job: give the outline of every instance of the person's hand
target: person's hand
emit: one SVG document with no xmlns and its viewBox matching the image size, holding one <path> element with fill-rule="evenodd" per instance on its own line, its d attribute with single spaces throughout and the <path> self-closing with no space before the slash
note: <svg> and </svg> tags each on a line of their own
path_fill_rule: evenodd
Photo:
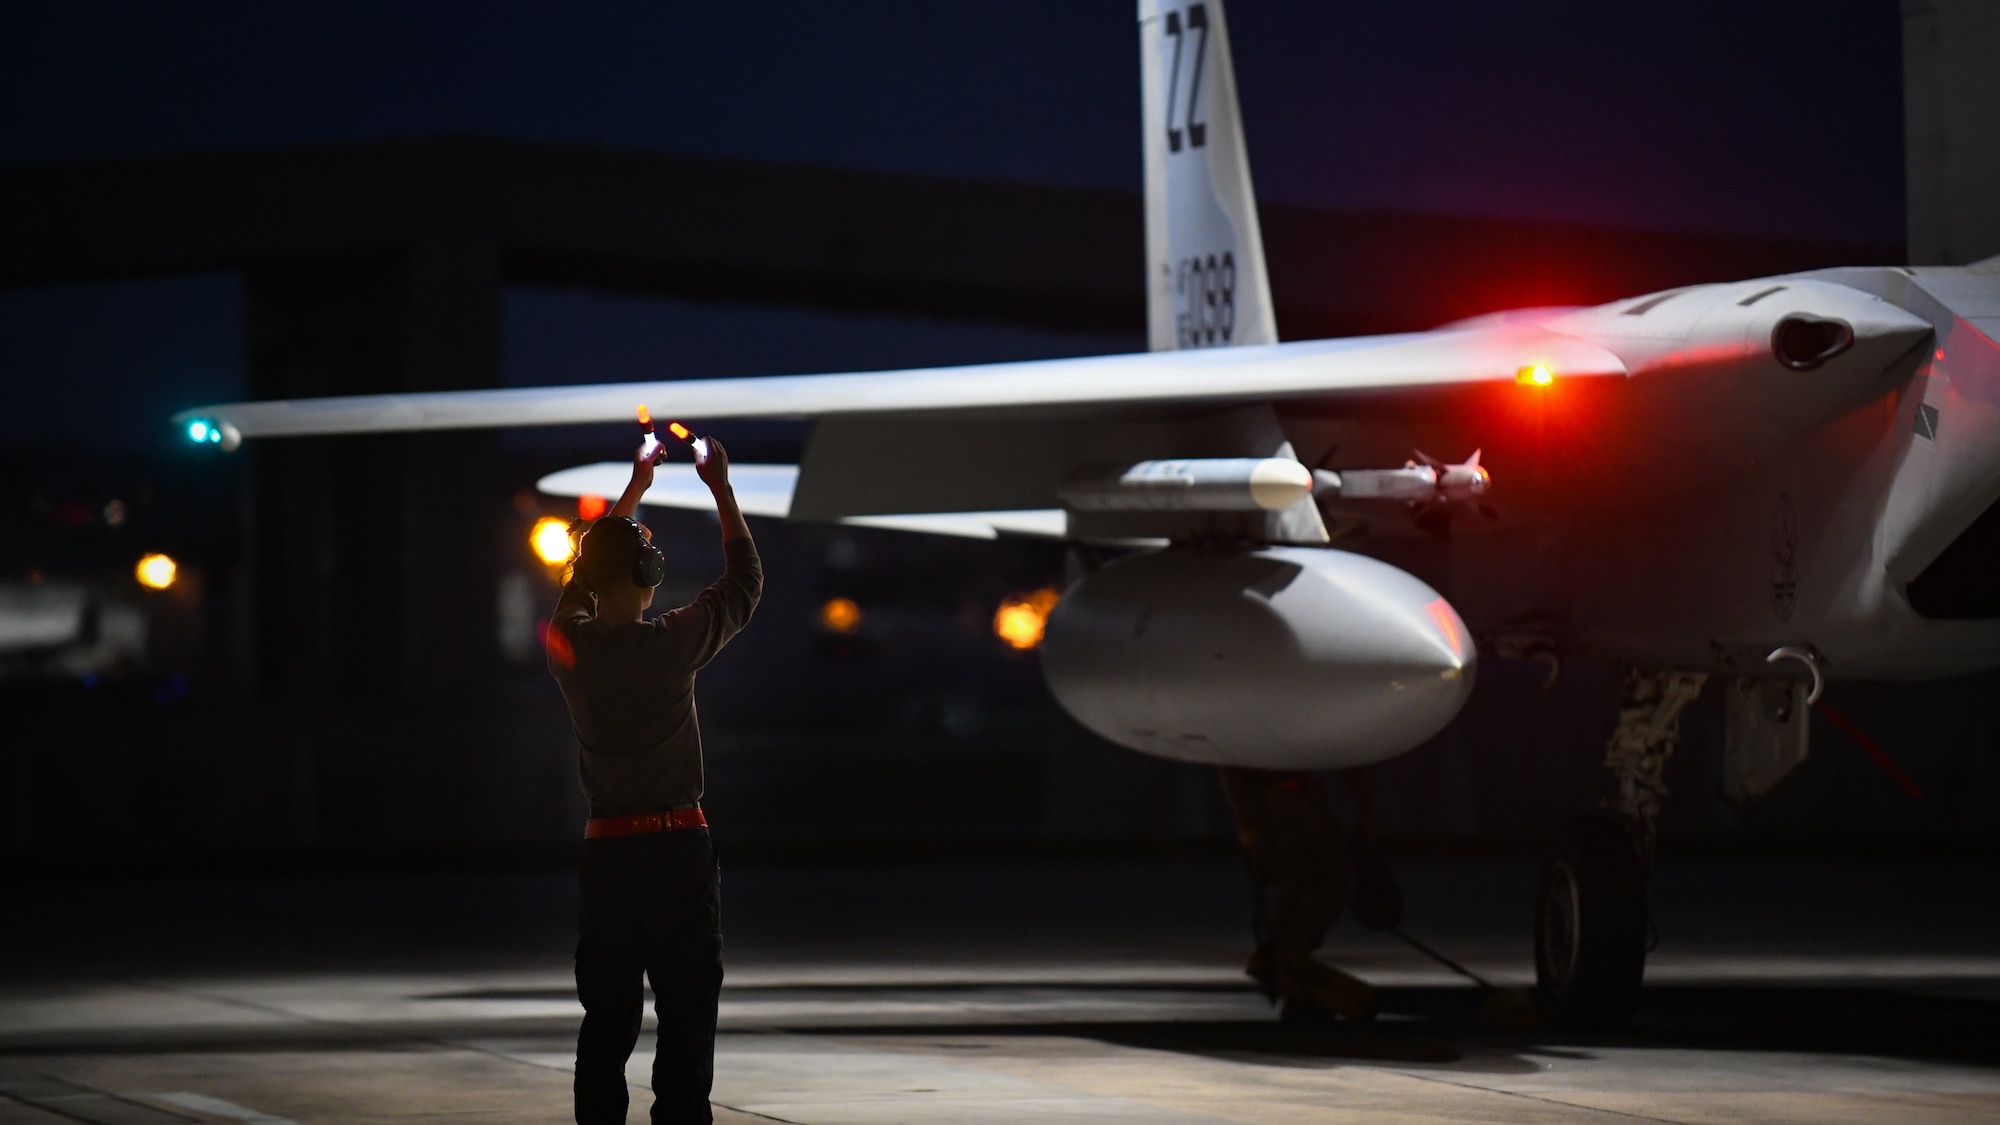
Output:
<svg viewBox="0 0 2000 1125">
<path fill-rule="evenodd" d="M 664 444 L 654 439 L 643 439 L 633 458 L 632 480 L 644 487 L 649 487 L 654 478 L 654 468 L 666 455 Z"/>
<path fill-rule="evenodd" d="M 718 440 L 713 437 L 702 438 L 702 448 L 696 452 L 696 465 L 698 476 L 713 492 L 729 486 L 728 473 L 729 462 L 726 452 Z"/>
</svg>

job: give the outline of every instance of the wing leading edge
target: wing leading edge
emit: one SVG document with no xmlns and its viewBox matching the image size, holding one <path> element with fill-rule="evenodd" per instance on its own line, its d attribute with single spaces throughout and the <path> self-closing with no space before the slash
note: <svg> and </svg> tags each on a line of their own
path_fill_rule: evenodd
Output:
<svg viewBox="0 0 2000 1125">
<path fill-rule="evenodd" d="M 831 375 L 777 376 L 359 396 L 221 404 L 183 411 L 175 423 L 225 424 L 251 438 L 599 423 L 629 420 L 636 403 L 647 403 L 658 413 L 690 418 L 807 419 L 835 415 L 931 414 L 942 417 L 1067 420 L 1114 416 L 1125 410 L 1323 399 L 1370 392 L 1438 390 L 1514 380 L 1521 368 L 1542 363 L 1567 378 L 1627 375 L 1623 361 L 1601 346 L 1536 325 L 1502 324 L 1419 333 L 1244 347 Z"/>
</svg>

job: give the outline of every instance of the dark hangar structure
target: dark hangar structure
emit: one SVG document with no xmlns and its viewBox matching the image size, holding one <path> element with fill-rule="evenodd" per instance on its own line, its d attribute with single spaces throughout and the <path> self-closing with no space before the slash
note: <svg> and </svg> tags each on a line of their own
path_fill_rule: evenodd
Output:
<svg viewBox="0 0 2000 1125">
<path fill-rule="evenodd" d="M 1141 206 L 1138 194 L 482 139 L 450 138 L 278 151 L 213 153 L 0 172 L 0 284 L 24 285 L 237 270 L 244 293 L 247 398 L 280 398 L 497 386 L 500 378 L 503 290 L 536 286 L 1003 321 L 1070 331 L 1141 333 Z M 400 697 L 477 692 L 497 661 L 492 629 L 504 495 L 465 495 L 458 468 L 491 454 L 490 433 L 271 443 L 252 450 L 247 664 L 260 697 Z M 1287 338 L 1414 329 L 1508 305 L 1586 302 L 1706 278 L 1899 257 L 1894 247 L 1828 246 L 1454 217 L 1336 213 L 1278 206 L 1264 211 L 1281 327 Z M 382 526 L 385 497 L 400 506 L 392 526 Z"/>
</svg>

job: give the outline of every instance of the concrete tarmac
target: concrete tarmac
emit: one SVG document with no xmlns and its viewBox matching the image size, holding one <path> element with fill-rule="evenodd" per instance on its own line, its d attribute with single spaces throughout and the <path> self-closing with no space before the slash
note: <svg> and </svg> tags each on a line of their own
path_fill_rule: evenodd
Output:
<svg viewBox="0 0 2000 1125">
<path fill-rule="evenodd" d="M 725 868 L 728 975 L 717 1048 L 716 1120 L 795 1123 L 1234 1122 L 2000 1121 L 2000 879 L 1986 862 L 1664 862 L 1656 884 L 1660 935 L 1642 1015 L 1631 1032 L 1595 1037 L 1489 1023 L 1476 990 L 1389 937 L 1339 925 L 1325 956 L 1382 987 L 1383 1018 L 1373 1025 L 1302 1028 L 1282 1023 L 1241 974 L 1249 901 L 1238 865 L 1217 859 L 1149 862 L 925 862 Z M 0 1122 L 566 1122 L 576 1009 L 568 965 L 574 892 L 566 874 L 44 882 L 11 885 L 0 982 Z M 1437 860 L 1403 864 L 1411 931 L 1501 983 L 1529 984 L 1531 862 Z M 631 1064 L 634 1121 L 644 1120 L 650 1035 Z"/>
</svg>

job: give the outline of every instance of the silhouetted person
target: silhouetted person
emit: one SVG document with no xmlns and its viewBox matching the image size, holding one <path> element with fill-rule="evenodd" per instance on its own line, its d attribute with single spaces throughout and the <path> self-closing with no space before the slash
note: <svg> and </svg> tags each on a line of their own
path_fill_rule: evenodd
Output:
<svg viewBox="0 0 2000 1125">
<path fill-rule="evenodd" d="M 760 561 L 728 480 L 728 456 L 709 438 L 696 469 L 715 497 L 726 564 L 723 575 L 686 606 L 644 620 L 664 571 L 664 559 L 634 515 L 662 455 L 636 455 L 630 484 L 610 513 L 590 526 L 549 626 L 549 665 L 565 697 L 581 749 L 581 783 L 591 808 L 580 874 L 581 903 L 574 973 L 583 1009 L 574 1084 L 576 1121 L 584 1125 L 625 1122 L 628 1100 L 624 1069 L 641 1029 L 642 977 L 651 979 L 658 1022 L 651 1117 L 653 1123 L 709 1122 L 717 1005 L 722 978 L 718 867 L 700 801 L 703 791 L 702 749 L 692 693 L 696 674 L 748 622 L 761 593 Z"/>
<path fill-rule="evenodd" d="M 1375 1011 L 1372 987 L 1312 956 L 1340 914 L 1351 890 L 1351 872 L 1337 817 L 1318 778 L 1308 773 L 1220 767 L 1220 779 L 1244 849 L 1256 898 L 1253 924 L 1256 946 L 1245 969 L 1272 1000 L 1281 1002 L 1283 1017 L 1296 1020 L 1336 1016 L 1370 1020 Z M 1358 773 L 1349 770 L 1343 775 L 1362 806 L 1364 834 L 1374 830 L 1368 793 Z"/>
</svg>

